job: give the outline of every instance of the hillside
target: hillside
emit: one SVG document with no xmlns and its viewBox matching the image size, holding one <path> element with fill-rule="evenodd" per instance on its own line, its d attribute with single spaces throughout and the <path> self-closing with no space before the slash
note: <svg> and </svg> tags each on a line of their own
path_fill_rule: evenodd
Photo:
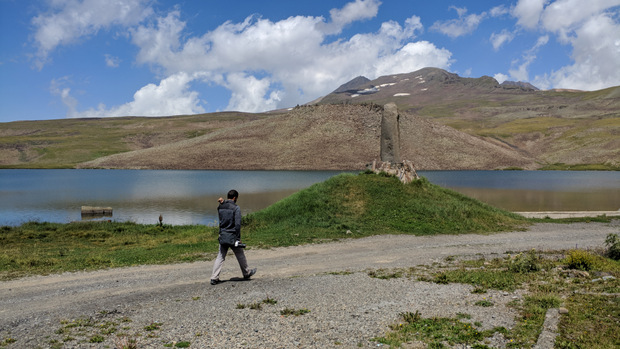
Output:
<svg viewBox="0 0 620 349">
<path fill-rule="evenodd" d="M 0 123 L 0 168 L 71 168 L 82 162 L 113 154 L 154 147 L 200 136 L 224 128 L 233 127 L 245 122 L 259 119 L 265 115 L 233 112 L 153 118 L 149 117 L 127 117 L 76 119 L 67 119 Z"/>
<path fill-rule="evenodd" d="M 104 157 L 81 164 L 82 168 L 196 169 L 341 170 L 364 169 L 368 163 L 380 158 L 380 127 L 382 107 L 375 105 L 323 105 L 298 107 L 288 112 L 245 123 L 191 139 L 151 148 Z M 511 167 L 533 168 L 537 166 L 534 160 L 499 142 L 490 142 L 408 114 L 401 114 L 401 151 L 403 158 L 412 160 L 418 169 L 491 169 Z"/>
<path fill-rule="evenodd" d="M 569 90 L 540 91 L 527 83 L 499 83 L 491 77 L 466 78 L 435 68 L 426 68 L 415 72 L 380 77 L 372 81 L 356 78 L 359 84 L 347 84 L 319 100 L 320 104 L 396 103 L 400 109 L 422 118 L 431 120 L 475 136 L 492 138 L 524 152 L 535 158 L 543 164 L 563 163 L 568 164 L 606 164 L 611 167 L 620 167 L 620 86 L 592 92 Z"/>
</svg>

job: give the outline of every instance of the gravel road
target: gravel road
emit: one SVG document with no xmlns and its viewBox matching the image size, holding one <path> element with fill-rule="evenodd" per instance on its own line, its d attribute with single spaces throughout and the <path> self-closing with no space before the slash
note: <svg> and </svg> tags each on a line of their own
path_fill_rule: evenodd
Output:
<svg viewBox="0 0 620 349">
<path fill-rule="evenodd" d="M 424 316 L 454 316 L 458 313 L 471 314 L 471 322 L 481 322 L 484 329 L 496 326 L 512 327 L 516 313 L 505 304 L 522 296 L 521 290 L 513 293 L 493 291 L 483 294 L 471 294 L 472 286 L 456 284 L 441 285 L 404 278 L 384 280 L 369 277 L 366 271 L 373 269 L 430 265 L 451 256 L 467 258 L 494 257 L 518 251 L 603 247 L 606 235 L 620 232 L 620 220 L 611 223 L 535 224 L 528 231 L 480 235 L 443 235 L 420 237 L 403 235 L 377 236 L 331 243 L 261 250 L 249 248 L 246 253 L 251 267 L 257 267 L 259 272 L 250 280 L 243 280 L 234 256 L 230 253 L 222 271 L 223 284 L 209 286 L 212 261 L 169 265 L 145 266 L 24 278 L 0 283 L 0 344 L 15 340 L 7 348 L 114 348 L 120 344 L 119 335 L 137 339 L 139 348 L 163 348 L 165 344 L 189 342 L 192 348 L 273 348 L 378 347 L 372 338 L 383 335 L 399 318 L 399 313 L 419 311 Z M 283 309 L 310 311 L 302 315 L 281 316 Z M 493 298 L 493 307 L 474 306 L 475 301 Z M 496 348 L 504 345 L 502 338 L 495 338 L 491 344 Z M 267 304 L 264 300 L 275 300 L 276 304 Z"/>
</svg>

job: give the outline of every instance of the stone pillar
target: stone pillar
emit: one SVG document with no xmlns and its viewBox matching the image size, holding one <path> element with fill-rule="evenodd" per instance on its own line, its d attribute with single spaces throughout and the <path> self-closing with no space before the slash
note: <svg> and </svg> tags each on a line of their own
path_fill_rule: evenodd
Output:
<svg viewBox="0 0 620 349">
<path fill-rule="evenodd" d="M 400 148 L 399 116 L 397 107 L 395 103 L 389 103 L 384 106 L 381 121 L 381 144 L 380 151 L 381 161 L 392 163 L 401 163 Z"/>
</svg>

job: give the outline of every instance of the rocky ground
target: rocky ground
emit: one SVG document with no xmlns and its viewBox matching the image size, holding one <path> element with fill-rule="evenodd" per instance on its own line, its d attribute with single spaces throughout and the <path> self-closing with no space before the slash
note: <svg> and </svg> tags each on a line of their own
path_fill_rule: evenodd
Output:
<svg viewBox="0 0 620 349">
<path fill-rule="evenodd" d="M 611 223 L 537 224 L 527 231 L 485 235 L 380 236 L 322 244 L 264 250 L 248 249 L 246 253 L 251 266 L 259 268 L 252 280 L 243 280 L 233 255 L 229 255 L 222 274 L 223 283 L 212 287 L 209 283 L 212 262 L 149 266 L 31 277 L 0 283 L 0 344 L 10 348 L 120 348 L 124 339 L 136 339 L 139 348 L 159 348 L 190 343 L 190 348 L 275 348 L 376 347 L 381 345 L 371 339 L 386 333 L 390 324 L 398 323 L 400 313 L 419 311 L 423 317 L 435 316 L 450 317 L 460 313 L 471 314 L 470 322 L 481 322 L 483 328 L 502 326 L 509 328 L 514 324 L 516 312 L 505 304 L 523 296 L 523 291 L 510 292 L 490 291 L 485 294 L 473 294 L 471 286 L 458 284 L 440 285 L 406 278 L 380 279 L 369 277 L 368 271 L 384 268 L 408 267 L 446 262 L 446 257 L 463 258 L 495 257 L 528 249 L 553 250 L 574 248 L 602 247 L 606 236 L 620 230 L 620 220 Z M 474 302 L 492 297 L 493 307 L 474 306 Z M 502 348 L 505 344 L 500 336 L 491 340 L 490 346 Z"/>
</svg>

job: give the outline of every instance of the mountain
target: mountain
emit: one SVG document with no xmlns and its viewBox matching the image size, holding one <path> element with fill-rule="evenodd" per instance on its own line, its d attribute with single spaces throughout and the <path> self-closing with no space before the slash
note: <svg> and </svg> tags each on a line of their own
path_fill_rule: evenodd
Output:
<svg viewBox="0 0 620 349">
<path fill-rule="evenodd" d="M 356 90 L 358 89 L 365 84 L 369 83 L 370 81 L 371 80 L 363 76 L 358 76 L 352 80 L 342 85 L 333 92 L 335 93 L 339 93 Z"/>
<path fill-rule="evenodd" d="M 568 165 L 589 164 L 602 164 L 604 168 L 618 168 L 620 164 L 620 86 L 592 92 L 571 90 L 560 90 L 542 91 L 528 84 L 511 82 L 500 84 L 493 78 L 485 76 L 478 78 L 465 78 L 438 68 L 425 68 L 415 72 L 383 76 L 347 91 L 337 90 L 320 99 L 319 104 L 352 104 L 375 103 L 383 105 L 390 102 L 396 103 L 401 110 L 424 119 L 431 120 L 474 136 L 497 140 L 538 160 L 541 165 L 559 163 Z"/>
</svg>

